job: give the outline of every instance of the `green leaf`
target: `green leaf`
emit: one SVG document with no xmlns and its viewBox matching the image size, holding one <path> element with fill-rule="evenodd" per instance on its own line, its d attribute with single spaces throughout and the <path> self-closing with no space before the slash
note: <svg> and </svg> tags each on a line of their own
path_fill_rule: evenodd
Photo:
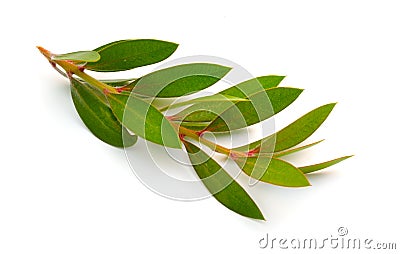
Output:
<svg viewBox="0 0 400 254">
<path fill-rule="evenodd" d="M 198 103 L 191 106 L 179 112 L 173 116 L 173 119 L 177 119 L 182 120 L 186 122 L 207 122 L 210 124 L 212 120 L 213 120 L 220 114 L 235 103 L 228 100 L 220 101 L 212 103 Z M 208 125 L 204 127 L 206 128 L 208 126 Z"/>
<path fill-rule="evenodd" d="M 162 111 L 168 109 L 173 109 L 188 105 L 195 104 L 207 104 L 224 101 L 236 102 L 243 101 L 249 101 L 246 99 L 232 96 L 219 94 L 215 94 L 213 95 L 200 97 L 189 100 L 176 102 L 169 105 L 160 109 Z"/>
<path fill-rule="evenodd" d="M 161 61 L 169 57 L 176 49 L 178 45 L 174 43 L 164 41 L 148 39 L 141 39 L 137 40 L 123 40 L 110 43 L 93 50 L 99 53 L 101 57 L 99 61 L 93 63 L 89 63 L 84 67 L 87 69 L 100 72 L 109 72 L 129 70 L 134 68 L 153 64 Z"/>
<path fill-rule="evenodd" d="M 133 82 L 136 79 L 110 79 L 108 80 L 99 80 L 102 82 L 110 86 L 115 87 L 121 87 L 126 86 Z"/>
<path fill-rule="evenodd" d="M 135 96 L 131 96 L 119 94 L 107 94 L 107 97 L 110 104 L 111 108 L 118 120 L 122 122 L 124 126 L 140 137 L 155 143 L 169 147 L 176 148 L 181 148 L 181 143 L 177 131 L 164 116 L 164 115 L 149 103 Z"/>
<path fill-rule="evenodd" d="M 203 128 L 210 124 L 208 123 L 210 122 L 180 122 L 180 125 L 184 127 L 197 127 L 201 128 L 198 130 L 205 129 Z"/>
<path fill-rule="evenodd" d="M 338 163 L 348 158 L 353 157 L 351 156 L 345 156 L 343 157 L 342 157 L 328 161 L 321 163 L 307 166 L 299 167 L 299 168 L 303 173 L 307 174 L 313 172 L 318 171 L 325 168 L 329 167 Z"/>
<path fill-rule="evenodd" d="M 187 151 L 191 162 L 197 174 L 211 194 L 222 204 L 229 209 L 241 215 L 251 218 L 265 220 L 261 212 L 255 203 L 243 188 L 214 160 L 196 146 L 188 142 L 184 142 Z"/>
<path fill-rule="evenodd" d="M 236 98 L 248 99 L 252 95 L 262 92 L 266 89 L 275 87 L 283 80 L 284 76 L 262 76 L 242 82 L 232 87 L 222 91 L 215 95 L 232 96 Z M 222 113 L 233 105 L 229 103 L 222 102 L 222 106 L 214 103 L 210 105 L 209 103 L 199 104 L 192 106 L 177 114 L 177 118 L 185 119 L 185 121 L 193 122 L 198 121 L 208 121 L 210 122 L 216 119 L 217 115 Z"/>
<path fill-rule="evenodd" d="M 115 87 L 124 87 L 124 90 L 126 86 L 132 83 L 135 79 L 102 79 L 98 81 L 100 81 L 110 86 Z M 79 82 L 84 83 L 89 85 L 91 85 L 82 79 L 78 77 L 75 77 Z M 129 93 L 129 89 L 125 89 L 128 91 Z M 66 77 L 68 76 L 66 75 L 65 75 Z"/>
<path fill-rule="evenodd" d="M 248 80 L 240 83 L 234 86 L 220 92 L 220 94 L 233 96 L 241 98 L 247 98 L 252 95 L 261 91 L 272 88 L 277 87 L 284 78 L 284 76 L 279 76 L 271 75 L 269 76 L 263 76 Z"/>
<path fill-rule="evenodd" d="M 146 75 L 142 77 L 132 84 L 133 87 L 132 92 L 142 95 L 152 97 L 161 97 L 163 98 L 178 97 L 194 93 L 204 89 L 214 84 L 227 74 L 232 69 L 229 67 L 207 63 L 193 63 L 187 64 L 179 65 L 159 70 Z"/>
<path fill-rule="evenodd" d="M 251 95 L 247 101 L 232 102 L 230 101 L 223 101 L 212 103 L 195 104 L 183 110 L 175 115 L 174 118 L 182 120 L 186 122 L 194 122 L 198 121 L 203 122 L 210 122 L 210 123 L 205 130 L 215 132 L 220 132 L 229 131 L 242 128 L 259 122 L 265 120 L 284 109 L 289 105 L 299 96 L 302 91 L 302 89 L 281 87 L 264 90 Z"/>
<path fill-rule="evenodd" d="M 113 146 L 120 147 L 131 146 L 137 142 L 137 136 L 131 135 L 128 132 L 115 117 L 108 105 L 106 98 L 102 93 L 86 84 L 80 82 L 74 78 L 71 78 L 71 93 L 74 105 L 81 119 L 92 133 L 101 140 Z"/>
<path fill-rule="evenodd" d="M 173 116 L 173 119 L 182 120 L 186 122 L 206 122 L 210 123 L 213 120 L 220 114 L 224 112 L 227 109 L 235 105 L 236 102 L 241 101 L 247 99 L 231 100 L 231 98 L 224 95 L 217 94 L 213 96 L 219 100 L 211 101 L 199 101 L 195 103 L 189 107 L 182 110 Z"/>
<path fill-rule="evenodd" d="M 319 141 L 309 144 L 302 146 L 287 150 L 280 152 L 275 153 L 273 156 L 276 158 L 285 156 L 293 153 L 298 152 L 311 147 L 316 145 L 320 143 L 325 140 L 319 140 Z"/>
<path fill-rule="evenodd" d="M 207 131 L 216 132 L 224 132 L 242 128 L 252 125 L 265 120 L 273 116 L 281 111 L 291 104 L 292 102 L 296 100 L 303 90 L 297 88 L 279 87 L 265 90 L 254 94 L 249 97 L 249 101 L 241 102 L 236 103 L 234 106 L 230 107 L 211 122 L 211 123 L 206 129 Z"/>
<path fill-rule="evenodd" d="M 307 179 L 302 172 L 297 168 L 289 163 L 279 159 L 262 156 L 257 157 L 234 157 L 233 159 L 244 172 L 248 175 L 257 180 L 281 186 L 292 187 L 300 187 L 309 186 L 310 184 Z"/>
<path fill-rule="evenodd" d="M 268 152 L 279 152 L 290 148 L 297 145 L 305 140 L 315 132 L 326 119 L 335 106 L 336 103 L 326 104 L 311 111 L 283 129 L 269 136 L 254 142 L 248 145 L 236 148 L 234 148 L 240 150 L 247 149 L 251 150 L 253 149 L 257 149 L 261 152 L 267 151 Z"/>
<path fill-rule="evenodd" d="M 52 60 L 66 60 L 80 62 L 96 62 L 100 60 L 100 54 L 94 51 L 77 51 L 79 52 L 75 52 L 69 53 L 56 55 L 52 56 Z"/>
</svg>

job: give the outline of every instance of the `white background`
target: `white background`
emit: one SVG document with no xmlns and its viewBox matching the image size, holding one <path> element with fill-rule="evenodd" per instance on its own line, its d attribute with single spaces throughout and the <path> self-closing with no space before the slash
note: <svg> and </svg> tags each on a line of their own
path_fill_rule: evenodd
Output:
<svg viewBox="0 0 400 254">
<path fill-rule="evenodd" d="M 268 233 L 275 237 L 322 238 L 337 235 L 337 227 L 348 227 L 350 238 L 371 238 L 383 242 L 395 242 L 400 232 L 398 197 L 400 171 L 398 158 L 399 130 L 400 41 L 399 34 L 400 15 L 397 1 L 248 1 L 239 4 L 229 1 L 159 1 L 121 1 L 97 2 L 72 1 L 13 1 L 1 7 L 1 95 L 0 250 L 1 254 L 22 253 L 169 253 L 256 253 L 279 252 L 259 248 L 258 241 Z M 154 38 L 176 42 L 181 45 L 171 59 L 192 55 L 213 55 L 229 59 L 240 64 L 255 75 L 278 74 L 287 76 L 282 85 L 300 87 L 306 89 L 296 102 L 275 119 L 280 128 L 315 107 L 330 102 L 339 102 L 330 117 L 310 141 L 326 138 L 323 143 L 294 159 L 300 164 L 312 163 L 344 155 L 355 154 L 352 158 L 310 178 L 312 188 L 290 189 L 263 184 L 249 190 L 266 216 L 267 222 L 253 221 L 234 214 L 213 199 L 196 202 L 180 202 L 160 197 L 142 185 L 132 172 L 122 150 L 111 147 L 97 140 L 83 125 L 73 107 L 67 81 L 54 72 L 34 46 L 41 45 L 57 53 L 91 49 L 108 42 L 128 38 Z M 136 75 L 153 67 L 131 73 Z M 297 252 L 283 249 L 282 253 Z M 342 251 L 328 249 L 334 254 Z"/>
</svg>

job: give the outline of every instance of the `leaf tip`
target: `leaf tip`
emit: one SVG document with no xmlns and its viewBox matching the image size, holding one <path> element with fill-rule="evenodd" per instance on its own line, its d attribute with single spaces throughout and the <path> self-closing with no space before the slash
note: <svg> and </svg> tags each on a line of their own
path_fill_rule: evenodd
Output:
<svg viewBox="0 0 400 254">
<path fill-rule="evenodd" d="M 336 106 L 338 102 L 333 102 L 328 104 L 326 104 L 332 106 L 332 108 Z"/>
<path fill-rule="evenodd" d="M 267 221 L 263 214 L 260 213 L 260 215 L 257 219 L 256 217 L 255 219 L 263 221 Z"/>
<path fill-rule="evenodd" d="M 51 52 L 40 46 L 36 46 L 36 47 L 45 57 L 49 59 L 52 55 Z"/>
</svg>

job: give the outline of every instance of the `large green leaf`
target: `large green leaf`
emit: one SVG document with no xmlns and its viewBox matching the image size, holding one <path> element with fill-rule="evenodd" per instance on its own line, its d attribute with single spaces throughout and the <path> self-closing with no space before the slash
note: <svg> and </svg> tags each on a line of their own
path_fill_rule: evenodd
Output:
<svg viewBox="0 0 400 254">
<path fill-rule="evenodd" d="M 110 43 L 93 50 L 99 53 L 101 57 L 99 61 L 87 64 L 84 68 L 95 71 L 104 72 L 122 71 L 152 64 L 159 62 L 169 57 L 176 49 L 178 45 L 170 42 L 150 39 L 141 39 L 137 40 L 123 40 Z"/>
<path fill-rule="evenodd" d="M 257 180 L 281 186 L 292 187 L 298 187 L 309 186 L 310 184 L 307 179 L 302 172 L 297 168 L 289 163 L 279 159 L 262 156 L 257 157 L 234 157 L 235 161 L 242 170 L 248 175 Z"/>
<path fill-rule="evenodd" d="M 241 98 L 247 98 L 253 94 L 257 93 L 266 89 L 271 89 L 269 88 L 277 87 L 284 78 L 284 76 L 280 76 L 271 75 L 267 76 L 263 76 L 248 80 L 247 80 L 227 89 L 224 90 L 220 92 L 220 94 L 233 96 Z"/>
<path fill-rule="evenodd" d="M 100 57 L 100 55 L 98 52 L 94 51 L 77 51 L 79 52 L 75 52 L 69 53 L 56 55 L 52 56 L 52 60 L 66 60 L 78 62 L 95 62 L 99 61 Z"/>
<path fill-rule="evenodd" d="M 77 111 L 82 120 L 92 133 L 101 140 L 113 146 L 121 147 L 126 146 L 126 147 L 131 146 L 137 141 L 137 136 L 131 136 L 116 118 L 107 104 L 106 98 L 102 93 L 86 84 L 79 81 L 74 78 L 71 78 L 71 93 L 74 104 Z"/>
<path fill-rule="evenodd" d="M 138 97 L 119 94 L 106 94 L 112 110 L 119 121 L 130 130 L 137 135 L 145 139 L 158 144 L 174 148 L 181 148 L 181 143 L 177 131 L 165 117 L 163 114 L 150 104 Z"/>
<path fill-rule="evenodd" d="M 318 171 L 336 164 L 348 158 L 353 157 L 351 156 L 346 156 L 342 157 L 328 161 L 321 163 L 307 166 L 299 167 L 300 170 L 305 174 L 313 172 Z"/>
<path fill-rule="evenodd" d="M 152 97 L 161 97 L 165 98 L 172 97 L 178 97 L 200 91 L 214 84 L 227 74 L 232 69 L 229 67 L 207 63 L 193 63 L 187 64 L 179 65 L 159 70 L 146 75 L 142 77 L 132 84 L 133 87 L 132 92 L 142 95 Z"/>
<path fill-rule="evenodd" d="M 187 151 L 191 162 L 197 174 L 211 194 L 213 194 L 218 201 L 229 209 L 244 216 L 256 219 L 265 220 L 261 212 L 255 203 L 243 188 L 214 160 L 196 146 L 188 142 L 184 142 Z"/>
<path fill-rule="evenodd" d="M 334 103 L 324 105 L 313 110 L 303 116 L 283 129 L 267 137 L 254 142 L 248 145 L 236 148 L 234 149 L 241 150 L 248 150 L 257 149 L 261 152 L 277 152 L 285 150 L 297 145 L 305 140 L 315 132 L 326 119 L 336 104 Z"/>
<path fill-rule="evenodd" d="M 298 88 L 279 87 L 273 88 L 253 94 L 249 97 L 249 101 L 239 102 L 225 111 L 212 121 L 210 125 L 206 129 L 207 131 L 218 132 L 224 132 L 242 128 L 252 125 L 265 120 L 280 112 L 296 100 L 303 90 Z"/>
</svg>

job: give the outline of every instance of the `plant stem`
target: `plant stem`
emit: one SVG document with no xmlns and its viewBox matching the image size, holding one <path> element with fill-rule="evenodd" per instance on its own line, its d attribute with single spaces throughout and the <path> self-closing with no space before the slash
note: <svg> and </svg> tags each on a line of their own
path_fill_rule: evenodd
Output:
<svg viewBox="0 0 400 254">
<path fill-rule="evenodd" d="M 214 151 L 218 152 L 219 153 L 224 154 L 231 157 L 248 157 L 247 153 L 236 151 L 230 149 L 217 144 L 201 136 L 199 133 L 181 126 L 179 126 L 179 133 L 185 136 L 192 138 L 197 141 L 205 145 Z"/>
<path fill-rule="evenodd" d="M 50 63 L 59 65 L 62 68 L 66 71 L 67 75 L 72 74 L 74 74 L 93 86 L 101 90 L 102 91 L 112 93 L 120 93 L 117 89 L 102 82 L 83 72 L 80 67 L 79 67 L 75 64 L 69 61 L 63 60 L 56 60 L 52 59 L 53 55 L 51 52 L 39 46 L 38 47 L 39 51 L 50 61 Z"/>
</svg>

